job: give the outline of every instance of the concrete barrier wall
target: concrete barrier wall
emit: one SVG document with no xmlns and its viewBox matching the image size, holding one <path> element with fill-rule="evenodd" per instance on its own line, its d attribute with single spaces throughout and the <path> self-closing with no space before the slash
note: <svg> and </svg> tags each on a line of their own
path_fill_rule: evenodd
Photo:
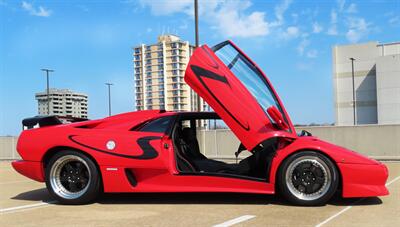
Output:
<svg viewBox="0 0 400 227">
<path fill-rule="evenodd" d="M 384 160 L 400 160 L 400 125 L 363 125 L 359 126 L 330 126 L 308 127 L 299 127 L 295 129 L 298 131 L 305 130 L 310 132 L 321 139 L 358 152 L 373 158 Z M 202 131 L 203 136 L 199 136 L 200 147 L 204 147 L 202 152 L 215 158 L 219 157 L 222 158 L 230 159 L 234 158 L 233 154 L 237 149 L 240 143 L 230 130 L 218 130 L 218 132 L 212 131 Z M 217 144 L 216 148 L 207 148 L 213 144 Z M 214 134 L 220 135 L 215 138 Z M 202 144 L 208 144 L 205 146 Z"/>
<path fill-rule="evenodd" d="M 318 137 L 329 142 L 345 147 L 374 158 L 381 159 L 387 159 L 400 160 L 400 125 L 364 125 L 360 126 L 334 126 L 312 127 L 299 127 L 296 131 L 306 130 Z M 200 149 L 205 155 L 211 158 L 228 159 L 234 160 L 234 152 L 236 152 L 240 143 L 239 141 L 230 130 L 223 129 L 219 130 L 212 130 L 208 131 L 202 130 L 198 132 L 198 137 Z M 9 159 L 16 159 L 20 158 L 16 150 L 17 137 L 0 137 L 0 160 Z M 242 158 L 248 155 L 248 152 L 243 152 L 241 156 Z"/>
<path fill-rule="evenodd" d="M 20 159 L 20 157 L 16 150 L 16 145 L 18 138 L 19 137 L 5 136 L 0 136 L 0 160 L 15 159 Z"/>
<path fill-rule="evenodd" d="M 400 125 L 361 125 L 359 126 L 338 126 L 304 127 L 297 128 L 297 131 L 305 130 L 310 132 L 315 136 L 327 141 L 350 149 L 374 158 L 381 159 L 396 159 L 400 160 Z"/>
</svg>

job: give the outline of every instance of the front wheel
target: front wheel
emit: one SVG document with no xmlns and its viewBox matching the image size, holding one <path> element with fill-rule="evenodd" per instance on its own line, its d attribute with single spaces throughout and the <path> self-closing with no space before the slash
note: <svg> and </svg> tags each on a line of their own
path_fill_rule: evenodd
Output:
<svg viewBox="0 0 400 227">
<path fill-rule="evenodd" d="M 46 186 L 51 195 L 63 204 L 85 204 L 95 199 L 98 195 L 100 191 L 100 179 L 98 169 L 92 160 L 86 156 L 76 151 L 70 150 L 66 151 L 60 151 L 51 158 L 46 168 Z"/>
<path fill-rule="evenodd" d="M 299 152 L 286 159 L 282 164 L 277 177 L 279 189 L 285 198 L 291 202 L 298 205 L 323 205 L 334 195 L 338 187 L 339 181 L 339 175 L 336 167 L 330 159 L 319 153 L 311 151 L 306 151 L 302 152 Z"/>
</svg>

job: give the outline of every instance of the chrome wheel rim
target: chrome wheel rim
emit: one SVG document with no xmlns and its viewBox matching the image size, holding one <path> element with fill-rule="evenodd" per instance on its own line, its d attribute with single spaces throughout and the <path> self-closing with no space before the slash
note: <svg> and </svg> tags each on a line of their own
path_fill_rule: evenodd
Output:
<svg viewBox="0 0 400 227">
<path fill-rule="evenodd" d="M 90 183 L 91 175 L 89 167 L 85 160 L 78 156 L 74 155 L 67 155 L 58 159 L 52 166 L 50 172 L 50 183 L 53 190 L 57 195 L 65 199 L 74 199 L 78 198 L 84 194 L 88 190 Z"/>
<path fill-rule="evenodd" d="M 322 197 L 327 193 L 329 189 L 331 184 L 332 176 L 330 170 L 328 166 L 323 160 L 318 157 L 314 156 L 303 156 L 298 158 L 291 162 L 287 169 L 285 179 L 286 177 L 286 183 L 290 192 L 298 199 L 310 201 L 311 200 L 316 200 Z"/>
</svg>

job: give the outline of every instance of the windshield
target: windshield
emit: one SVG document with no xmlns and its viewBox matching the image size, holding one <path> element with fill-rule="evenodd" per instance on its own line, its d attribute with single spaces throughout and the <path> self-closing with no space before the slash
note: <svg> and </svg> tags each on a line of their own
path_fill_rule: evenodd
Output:
<svg viewBox="0 0 400 227">
<path fill-rule="evenodd" d="M 219 58 L 243 84 L 249 91 L 257 101 L 272 122 L 266 111 L 269 107 L 274 106 L 281 112 L 282 116 L 285 116 L 279 103 L 271 90 L 269 85 L 259 70 L 244 56 L 233 46 L 228 42 L 216 46 L 213 49 L 215 53 Z"/>
</svg>

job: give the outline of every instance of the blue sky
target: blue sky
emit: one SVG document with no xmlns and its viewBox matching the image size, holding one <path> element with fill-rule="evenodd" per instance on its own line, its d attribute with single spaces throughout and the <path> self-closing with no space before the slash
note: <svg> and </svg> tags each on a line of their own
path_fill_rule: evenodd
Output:
<svg viewBox="0 0 400 227">
<path fill-rule="evenodd" d="M 0 135 L 17 135 L 20 131 L 22 118 L 37 115 L 37 105 L 33 93 L 45 90 L 45 76 L 39 69 L 46 67 L 56 70 L 51 76 L 51 87 L 71 89 L 89 94 L 89 117 L 93 119 L 107 116 L 107 91 L 104 82 L 111 82 L 115 84 L 112 88 L 113 114 L 134 110 L 132 51 L 131 47 L 143 43 L 154 43 L 161 32 L 177 33 L 183 39 L 193 43 L 194 36 L 192 0 L 170 1 L 119 1 L 95 0 L 91 1 L 61 0 L 36 1 L 0 0 Z M 200 1 L 200 42 L 212 45 L 230 38 L 255 60 L 266 73 L 281 97 L 294 123 L 334 123 L 331 47 L 335 45 L 372 41 L 387 42 L 400 41 L 400 0 L 376 1 L 292 1 L 288 0 L 272 1 L 238 0 L 234 1 Z"/>
</svg>

